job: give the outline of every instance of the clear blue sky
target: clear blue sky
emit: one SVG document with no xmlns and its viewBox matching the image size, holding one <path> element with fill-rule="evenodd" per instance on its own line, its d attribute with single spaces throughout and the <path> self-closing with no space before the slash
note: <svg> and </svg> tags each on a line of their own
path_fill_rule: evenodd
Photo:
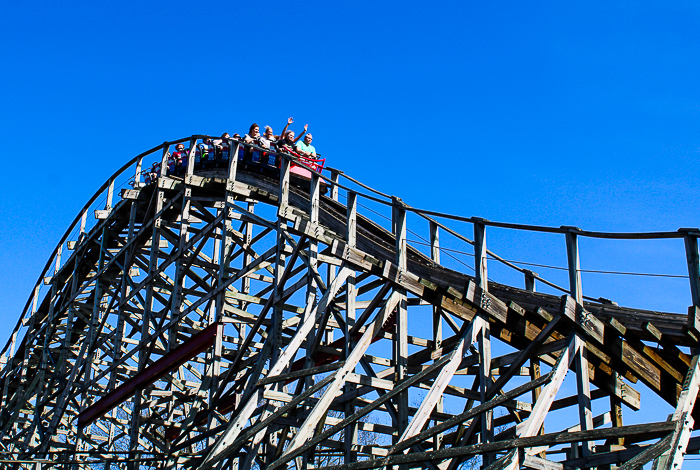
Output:
<svg viewBox="0 0 700 470">
<path fill-rule="evenodd" d="M 164 141 L 199 133 L 245 132 L 252 121 L 281 131 L 287 117 L 294 116 L 296 131 L 308 122 L 317 148 L 330 163 L 370 185 L 418 207 L 501 221 L 548 225 L 573 225 L 597 231 L 673 230 L 698 226 L 700 129 L 700 7 L 697 2 L 438 2 L 345 2 L 190 3 L 172 2 L 5 2 L 0 33 L 0 135 L 5 157 L 0 197 L 0 342 L 4 342 L 45 262 L 69 222 L 103 181 L 131 157 Z M 605 243 L 582 241 L 583 268 L 686 274 L 682 243 Z M 613 298 L 622 304 L 681 312 L 690 304 L 687 282 L 584 275 L 584 293 Z M 513 259 L 564 265 L 563 238 L 544 243 L 518 242 L 494 230 L 491 247 Z"/>
</svg>

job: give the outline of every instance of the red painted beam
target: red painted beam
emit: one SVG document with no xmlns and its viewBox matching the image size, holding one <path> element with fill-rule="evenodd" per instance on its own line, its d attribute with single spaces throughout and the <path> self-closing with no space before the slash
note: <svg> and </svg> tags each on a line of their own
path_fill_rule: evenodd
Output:
<svg viewBox="0 0 700 470">
<path fill-rule="evenodd" d="M 223 331 L 223 323 L 214 323 L 193 336 L 177 348 L 171 351 L 124 383 L 79 414 L 77 426 L 82 427 L 90 424 L 120 404 L 131 398 L 139 388 L 143 388 L 153 383 L 165 375 L 212 346 L 217 335 L 221 335 Z"/>
</svg>

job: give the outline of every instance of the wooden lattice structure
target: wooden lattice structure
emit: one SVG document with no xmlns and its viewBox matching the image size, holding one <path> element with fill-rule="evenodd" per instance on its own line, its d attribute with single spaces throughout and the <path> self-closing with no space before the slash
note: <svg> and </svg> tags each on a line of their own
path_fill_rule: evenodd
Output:
<svg viewBox="0 0 700 470">
<path fill-rule="evenodd" d="M 294 468 L 461 468 L 635 468 L 651 461 L 659 469 L 680 468 L 684 454 L 700 447 L 691 435 L 697 415 L 700 307 L 697 229 L 645 234 L 601 234 L 570 228 L 529 227 L 421 211 L 363 185 L 336 169 L 302 181 L 289 176 L 293 157 L 282 156 L 279 175 L 266 173 L 235 158 L 220 168 L 196 169 L 193 156 L 200 135 L 164 144 L 134 158 L 110 178 L 81 211 L 50 258 L 2 355 L 0 433 L 2 466 L 9 468 Z M 578 248 L 579 238 L 684 238 L 693 304 L 687 316 L 625 308 L 608 301 L 583 297 Z M 486 249 L 486 231 L 492 226 L 565 235 L 570 283 L 563 296 L 535 292 L 536 282 L 560 288 L 536 274 L 518 267 Z M 641 407 L 638 382 L 670 404 L 667 421 L 624 425 L 621 411 Z M 441 264 L 440 236 L 450 236 L 473 248 L 473 275 Z M 525 275 L 525 289 L 489 281 L 487 263 L 501 263 Z M 167 175 L 168 151 L 178 142 L 189 142 L 190 160 L 183 174 Z M 151 184 L 142 183 L 142 167 L 155 158 L 162 160 L 162 174 Z M 420 223 L 427 245 L 408 244 L 406 234 Z M 449 229 L 445 219 L 473 224 L 473 236 Z M 373 211 L 357 211 L 362 202 L 390 213 L 388 226 Z M 576 385 L 574 394 L 563 392 L 565 378 Z M 553 425 L 544 418 L 567 408 Z M 131 187 L 116 189 L 131 178 Z"/>
</svg>

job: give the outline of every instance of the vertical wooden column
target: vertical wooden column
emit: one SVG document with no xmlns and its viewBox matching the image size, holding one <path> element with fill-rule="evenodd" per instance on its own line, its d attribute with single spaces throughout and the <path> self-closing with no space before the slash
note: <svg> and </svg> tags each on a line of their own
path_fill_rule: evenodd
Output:
<svg viewBox="0 0 700 470">
<path fill-rule="evenodd" d="M 240 143 L 236 145 L 235 152 L 233 152 L 233 142 L 230 138 L 227 142 L 229 149 L 229 160 L 224 205 L 221 210 L 222 220 L 220 232 L 221 240 L 215 240 L 213 259 L 218 261 L 218 270 L 215 288 L 224 284 L 228 278 L 227 273 L 231 263 L 231 258 L 235 245 L 231 236 L 233 230 L 232 223 L 233 208 L 235 203 L 235 196 L 234 192 L 237 174 L 238 154 Z M 215 338 L 213 347 L 208 354 L 209 364 L 206 371 L 206 376 L 209 381 L 209 406 L 213 407 L 213 400 L 219 385 L 219 378 L 221 367 L 221 360 L 223 347 L 222 340 L 223 329 L 220 329 Z M 226 299 L 226 289 L 222 289 L 218 294 L 208 320 L 209 325 L 222 321 Z M 214 425 L 212 415 L 210 413 L 207 425 L 209 429 Z M 249 244 L 251 238 L 249 229 L 246 236 Z M 209 440 L 209 444 L 213 444 L 214 440 L 213 436 Z"/>
<path fill-rule="evenodd" d="M 58 288 L 55 275 L 60 270 L 63 245 L 59 245 L 55 255 L 55 259 L 54 270 L 51 277 L 44 280 L 44 282 L 51 282 L 50 294 L 49 309 L 46 321 L 46 327 L 41 352 L 41 357 L 38 369 L 38 380 L 36 401 L 35 405 L 34 416 L 27 435 L 31 437 L 29 440 L 25 439 L 23 449 L 26 450 L 26 444 L 35 440 L 35 433 L 44 414 L 45 406 L 48 397 L 53 391 L 46 379 L 47 372 L 54 360 L 49 356 L 50 352 L 51 340 L 55 337 L 56 331 L 61 326 L 56 324 L 55 317 L 55 307 Z M 58 365 L 54 364 L 54 373 L 57 372 Z"/>
<path fill-rule="evenodd" d="M 537 380 L 541 375 L 541 364 L 539 359 L 536 355 L 530 358 L 530 376 L 531 380 Z M 524 270 L 525 282 L 525 289 L 530 292 L 536 292 L 536 278 L 538 274 L 529 270 Z M 542 387 L 537 387 L 531 391 L 533 405 L 535 404 L 541 395 Z M 544 434 L 544 425 L 542 425 L 539 431 L 539 434 Z M 541 458 L 546 458 L 546 452 L 542 452 L 539 456 Z"/>
<path fill-rule="evenodd" d="M 524 270 L 525 282 L 525 289 L 530 292 L 536 292 L 536 277 L 538 274 L 532 271 L 528 270 Z"/>
<path fill-rule="evenodd" d="M 186 173 L 188 176 L 193 174 L 195 161 L 194 162 L 196 151 L 196 139 L 191 137 L 190 141 L 188 155 L 188 163 Z"/>
<path fill-rule="evenodd" d="M 84 339 L 88 346 L 85 350 L 86 357 L 85 362 L 85 372 L 81 394 L 80 412 L 90 405 L 90 394 L 86 384 L 91 383 L 94 371 L 93 368 L 94 352 L 93 347 L 98 335 L 98 327 L 101 318 L 103 290 L 102 279 L 102 274 L 95 278 L 95 285 L 93 293 L 93 310 L 90 318 L 88 334 Z M 101 271 L 105 263 L 105 254 L 107 249 L 106 240 L 108 236 L 107 227 L 102 229 L 98 262 L 94 270 L 98 273 Z M 89 437 L 91 433 L 89 425 L 88 427 L 79 429 L 78 436 L 76 442 L 76 450 L 82 450 L 83 435 Z"/>
<path fill-rule="evenodd" d="M 87 213 L 88 209 L 86 208 L 83 212 L 81 218 L 81 222 L 78 236 L 77 245 L 80 245 L 85 237 L 86 233 Z"/>
<path fill-rule="evenodd" d="M 285 249 L 287 242 L 283 234 L 286 230 L 288 205 L 289 205 L 290 173 L 291 164 L 286 156 L 280 154 L 281 162 L 279 188 L 279 203 L 276 234 L 277 240 L 274 280 L 272 318 L 272 335 L 266 340 L 271 342 L 271 349 L 270 364 L 277 364 L 283 347 L 282 342 L 282 328 L 284 311 L 282 298 L 283 288 L 282 279 L 286 266 L 286 260 Z M 265 436 L 267 449 L 264 453 L 268 459 L 273 458 L 274 449 L 277 447 L 279 432 Z M 252 462 L 252 454 L 242 462 L 242 468 L 246 469 Z M 275 388 L 283 386 L 283 384 L 276 384 Z M 251 449 L 254 453 L 255 444 Z"/>
<path fill-rule="evenodd" d="M 442 347 L 443 333 L 443 329 L 441 309 L 437 306 L 433 306 L 432 333 L 433 351 L 437 351 Z M 437 223 L 430 221 L 429 229 L 430 233 L 431 260 L 436 264 L 440 264 L 439 228 Z M 443 434 L 441 433 L 434 436 L 434 449 L 436 450 L 440 448 L 442 444 Z M 443 413 L 443 397 L 439 396 L 435 409 L 439 413 Z M 440 359 L 436 358 L 435 362 Z"/>
<path fill-rule="evenodd" d="M 146 288 L 146 295 L 140 335 L 141 339 L 140 345 L 144 346 L 144 339 L 149 338 L 153 305 L 153 294 L 158 278 L 157 274 L 158 270 L 161 230 L 161 220 L 158 216 L 153 219 L 153 224 L 148 276 L 151 280 Z M 130 422 L 129 451 L 133 452 L 137 450 L 139 446 L 138 438 L 141 424 L 140 413 L 142 401 L 142 389 L 137 389 L 133 399 L 133 408 Z M 159 178 L 156 184 L 156 201 L 154 211 L 154 216 L 160 213 L 163 208 L 165 195 Z M 147 347 L 142 347 L 138 354 L 138 370 L 141 371 L 147 364 L 148 355 Z M 163 155 L 161 161 L 165 160 L 167 165 L 167 157 L 169 146 L 163 145 Z M 135 462 L 130 462 L 127 468 L 131 470 L 135 468 Z M 137 456 L 141 454 L 131 454 Z"/>
<path fill-rule="evenodd" d="M 32 352 L 32 347 L 25 347 L 22 361 L 19 373 L 19 385 L 14 395 L 14 400 L 9 402 L 13 404 L 13 408 L 10 412 L 13 414 L 21 409 L 23 393 L 31 391 L 32 387 L 36 385 L 33 380 L 33 377 L 28 375 L 30 369 L 29 362 Z M 22 322 L 27 326 L 25 336 L 28 335 L 33 331 L 36 320 L 36 314 L 41 286 L 40 282 L 34 288 L 29 318 Z M 20 443 L 19 441 L 10 444 L 10 450 L 15 450 Z M 18 425 L 16 423 L 12 426 L 16 428 Z"/>
<path fill-rule="evenodd" d="M 233 152 L 234 142 L 231 138 L 229 141 L 229 147 L 231 150 L 229 162 L 229 179 L 235 186 L 235 180 L 237 176 L 238 154 L 240 150 L 241 144 L 237 143 L 235 147 L 235 152 Z M 243 241 L 246 246 L 250 246 L 253 238 L 253 223 L 248 220 L 244 223 L 243 229 L 244 233 Z M 250 278 L 246 275 L 241 281 L 241 292 L 244 294 L 250 294 Z M 242 261 L 242 267 L 248 266 L 252 261 L 252 257 L 247 250 L 243 250 Z M 246 323 L 241 323 L 237 326 L 240 342 L 244 341 L 246 334 Z M 247 210 L 252 213 L 255 207 L 255 202 L 249 201 L 247 204 Z M 242 301 L 240 307 L 243 311 L 247 310 L 248 302 Z"/>
<path fill-rule="evenodd" d="M 331 178 L 330 197 L 335 201 L 339 201 L 339 187 L 337 186 L 339 179 L 340 172 L 337 170 L 331 170 Z M 326 263 L 326 285 L 328 286 L 332 281 L 335 277 L 337 272 L 336 266 L 330 263 Z M 334 333 L 332 329 L 328 329 L 327 332 L 327 342 L 330 343 L 334 340 Z M 354 279 L 354 275 L 350 276 Z"/>
<path fill-rule="evenodd" d="M 161 166 L 160 175 L 165 177 L 168 173 L 168 160 L 170 156 L 169 150 L 170 144 L 169 146 L 168 142 L 164 142 L 163 145 L 164 150 L 162 155 L 161 162 Z"/>
<path fill-rule="evenodd" d="M 433 350 L 438 350 L 442 345 L 442 321 L 440 309 L 437 307 L 433 307 Z M 439 228 L 437 224 L 431 221 L 430 224 L 430 235 L 431 259 L 435 264 L 440 264 Z M 440 399 L 440 408 L 442 405 L 442 399 Z"/>
<path fill-rule="evenodd" d="M 611 423 L 612 427 L 623 427 L 623 419 L 622 402 L 616 395 L 612 394 L 610 395 Z M 616 383 L 620 383 L 622 379 L 618 372 L 613 372 L 612 376 Z M 624 437 L 620 437 L 613 441 L 617 443 L 617 445 L 624 445 L 625 441 Z"/>
<path fill-rule="evenodd" d="M 254 224 L 248 219 L 244 225 L 244 242 L 247 246 L 251 245 L 253 237 L 253 230 Z M 244 294 L 250 294 L 250 278 L 246 275 L 241 281 L 241 292 Z M 243 250 L 242 267 L 248 266 L 253 260 L 253 256 L 247 251 Z M 241 323 L 239 327 L 239 335 L 242 341 L 244 340 L 246 333 L 246 323 Z M 251 201 L 247 203 L 247 211 L 254 214 L 255 206 L 255 201 Z M 240 309 L 246 311 L 249 304 L 247 301 L 242 301 Z"/>
<path fill-rule="evenodd" d="M 345 337 L 344 359 L 348 359 L 355 345 L 353 340 L 348 333 L 355 324 L 356 314 L 356 299 L 357 291 L 355 283 L 355 273 L 353 270 L 346 281 L 347 288 L 345 324 L 343 333 Z M 347 197 L 347 231 L 346 235 L 348 248 L 354 248 L 356 245 L 357 199 L 356 193 L 352 192 L 348 192 Z M 357 459 L 357 453 L 354 446 L 357 446 L 357 423 L 353 422 L 345 428 L 344 451 L 345 464 L 353 462 Z M 350 400 L 345 403 L 344 413 L 346 418 L 350 416 L 355 412 L 355 408 Z M 346 383 L 344 393 L 350 393 L 355 390 L 354 384 Z"/>
<path fill-rule="evenodd" d="M 487 247 L 485 227 L 486 219 L 473 218 L 474 228 L 475 274 L 476 282 L 480 288 L 482 299 L 486 299 L 486 294 L 488 290 Z M 492 383 L 491 376 L 491 351 L 489 321 L 483 321 L 483 327 L 479 330 L 478 339 L 480 359 L 479 368 L 479 383 L 480 399 L 482 403 L 486 402 L 488 389 Z M 493 441 L 493 410 L 488 410 L 481 415 L 481 429 L 482 443 Z M 494 454 L 483 454 L 482 466 L 486 467 L 495 461 Z"/>
<path fill-rule="evenodd" d="M 127 302 L 123 301 L 129 293 L 132 285 L 130 266 L 132 265 L 133 253 L 135 248 L 132 246 L 125 251 L 123 262 L 123 272 L 120 287 L 120 300 L 117 305 L 117 321 L 114 344 L 113 363 L 121 360 L 126 319 L 131 315 L 126 306 Z M 138 204 L 133 200 L 130 208 L 129 227 L 127 237 L 127 244 L 131 242 L 135 235 L 136 231 L 135 225 L 138 212 Z M 117 380 L 119 375 L 119 368 L 115 368 L 110 372 L 107 393 L 115 389 Z M 115 422 L 110 422 L 109 446 L 112 446 L 115 433 Z M 116 418 L 117 408 L 112 411 L 112 416 Z M 139 166 L 140 164 L 142 159 L 139 159 Z M 137 175 L 139 174 L 139 170 L 137 170 Z"/>
<path fill-rule="evenodd" d="M 590 387 L 589 370 L 585 342 L 577 332 L 575 340 L 579 343 L 575 358 L 575 367 L 577 379 L 579 414 L 581 430 L 593 430 L 593 425 L 590 394 Z M 566 240 L 570 287 L 571 296 L 577 301 L 577 317 L 579 310 L 584 315 L 578 240 L 576 232 L 581 230 L 575 227 L 564 227 L 566 231 Z M 588 456 L 594 451 L 592 441 L 582 442 L 582 450 L 584 458 Z M 575 456 L 578 452 L 578 443 L 572 443 L 572 450 Z"/>
<path fill-rule="evenodd" d="M 306 310 L 305 315 L 311 315 L 313 306 L 317 296 L 317 284 L 315 275 L 318 271 L 318 242 L 314 237 L 309 237 L 308 260 L 308 279 L 306 299 Z M 309 211 L 309 220 L 311 224 L 316 225 L 319 223 L 320 185 L 320 179 L 316 174 L 312 174 L 309 197 L 310 204 Z M 306 343 L 306 361 L 307 367 L 314 363 L 312 357 L 315 341 L 309 339 Z M 309 375 L 306 379 L 306 386 L 309 387 L 313 385 L 313 378 Z M 315 325 L 310 332 L 309 338 L 315 338 Z M 320 335 L 324 333 L 320 330 L 316 332 Z"/>
<path fill-rule="evenodd" d="M 400 296 L 396 309 L 396 336 L 394 340 L 395 383 L 399 384 L 405 380 L 407 375 L 408 339 L 408 323 L 406 289 L 397 288 L 393 290 Z M 396 248 L 396 264 L 400 272 L 407 269 L 406 220 L 406 213 L 402 199 L 392 197 L 393 207 L 392 216 Z M 396 428 L 398 432 L 396 439 L 403 434 L 408 424 L 408 390 L 397 395 L 395 403 L 397 408 L 397 419 Z"/>
<path fill-rule="evenodd" d="M 68 307 L 68 317 L 66 323 L 66 330 L 63 341 L 63 345 L 59 362 L 60 374 L 65 377 L 69 369 L 69 363 L 71 356 L 75 355 L 74 367 L 79 366 L 81 359 L 81 353 L 75 353 L 70 349 L 74 319 L 76 310 L 75 303 L 71 302 Z M 69 392 L 75 379 L 75 375 L 69 375 L 65 388 L 56 402 L 52 419 L 48 427 L 49 433 L 53 432 L 59 424 L 61 415 L 64 411 L 66 405 Z M 80 271 L 82 257 L 76 254 L 75 258 L 72 276 L 75 279 Z M 72 282 L 70 294 L 71 298 L 75 298 L 78 287 L 78 282 Z M 77 432 L 70 436 L 77 440 Z"/>
<path fill-rule="evenodd" d="M 114 185 L 115 183 L 114 178 L 110 178 L 109 184 L 107 192 L 107 199 L 105 209 L 106 210 L 110 212 L 113 206 Z"/>
<path fill-rule="evenodd" d="M 339 189 L 337 185 L 338 184 L 340 172 L 339 171 L 334 169 L 335 170 L 331 170 L 331 182 L 332 182 L 330 195 L 333 200 L 338 201 L 338 191 Z"/>
<path fill-rule="evenodd" d="M 218 273 L 211 289 L 216 289 L 227 280 L 227 273 L 234 244 L 230 235 L 232 230 L 231 217 L 232 207 L 235 201 L 235 197 L 232 191 L 235 185 L 235 176 L 237 168 L 237 159 L 229 159 L 229 163 L 224 204 L 218 214 L 222 216 L 222 221 L 219 227 L 215 229 L 215 235 L 219 235 L 214 242 L 214 249 L 212 257 L 218 264 Z M 208 363 L 205 369 L 205 379 L 208 383 L 209 395 L 209 407 L 213 406 L 213 400 L 219 385 L 219 377 L 221 369 L 221 359 L 223 347 L 223 327 L 218 331 L 211 349 L 207 354 Z M 206 323 L 210 325 L 221 322 L 226 301 L 226 289 L 219 291 L 211 307 Z M 207 428 L 210 429 L 218 424 L 215 420 L 213 414 L 209 414 L 207 421 Z M 215 443 L 215 439 L 212 435 L 208 440 L 209 445 Z"/>
<path fill-rule="evenodd" d="M 272 325 L 272 331 L 273 335 L 272 340 L 271 363 L 274 364 L 278 360 L 281 348 L 281 333 L 283 314 L 283 308 L 281 300 L 282 286 L 280 282 L 284 273 L 286 264 L 286 258 L 284 249 L 286 244 L 286 240 L 282 232 L 286 229 L 286 214 L 288 209 L 289 199 L 290 171 L 290 162 L 286 157 L 282 156 L 281 160 L 280 179 L 280 189 L 279 206 L 277 224 L 277 249 L 276 256 L 274 298 Z"/>
<path fill-rule="evenodd" d="M 579 252 L 578 241 L 575 231 L 581 230 L 575 227 L 570 227 L 562 226 L 561 228 L 566 229 L 566 240 L 570 293 L 576 302 L 581 306 L 583 305 Z"/>
<path fill-rule="evenodd" d="M 319 223 L 320 193 L 320 179 L 315 173 L 312 176 L 310 187 L 310 209 L 309 213 L 310 219 L 310 223 L 316 225 Z M 309 281 L 308 288 L 313 291 L 314 295 L 316 291 L 316 283 L 314 273 L 318 271 L 318 243 L 316 239 L 312 237 L 309 240 Z"/>
<path fill-rule="evenodd" d="M 142 157 L 138 159 L 135 169 L 134 180 L 133 188 L 138 190 L 141 186 L 141 178 L 142 168 L 144 157 Z"/>
<path fill-rule="evenodd" d="M 684 239 L 691 294 L 692 306 L 689 312 L 689 327 L 697 332 L 700 328 L 700 325 L 697 319 L 696 308 L 700 308 L 700 259 L 698 247 L 698 233 L 700 233 L 700 229 L 689 229 L 679 229 L 680 232 L 685 232 Z"/>
</svg>

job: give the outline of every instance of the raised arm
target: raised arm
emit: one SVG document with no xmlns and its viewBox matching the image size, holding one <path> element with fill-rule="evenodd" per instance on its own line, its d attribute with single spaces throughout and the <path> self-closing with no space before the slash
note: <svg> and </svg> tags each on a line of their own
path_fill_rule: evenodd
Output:
<svg viewBox="0 0 700 470">
<path fill-rule="evenodd" d="M 308 128 L 308 124 L 305 124 L 304 129 L 294 141 L 295 145 L 296 143 L 296 142 L 300 140 L 305 133 L 306 133 Z"/>
<path fill-rule="evenodd" d="M 289 125 L 291 125 L 293 122 L 293 118 L 291 117 L 289 118 L 288 119 L 287 123 L 285 126 L 282 132 L 279 136 L 280 139 L 284 138 L 284 137 Z"/>
</svg>

